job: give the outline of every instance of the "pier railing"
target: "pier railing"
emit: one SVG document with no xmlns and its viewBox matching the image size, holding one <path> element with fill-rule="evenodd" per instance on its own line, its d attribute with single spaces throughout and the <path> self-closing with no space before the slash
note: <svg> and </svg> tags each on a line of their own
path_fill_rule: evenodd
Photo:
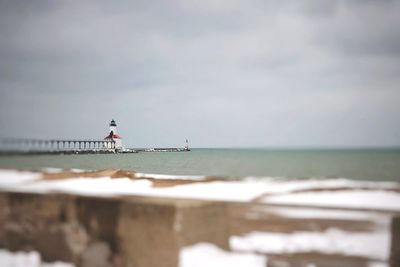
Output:
<svg viewBox="0 0 400 267">
<path fill-rule="evenodd" d="M 116 143 L 113 139 L 105 140 L 93 140 L 89 139 L 85 140 L 61 139 L 50 139 L 48 140 L 40 139 L 12 138 L 2 138 L 0 141 L 0 145 L 1 149 L 5 150 L 32 151 L 37 151 L 78 150 L 108 150 L 116 148 Z"/>
</svg>

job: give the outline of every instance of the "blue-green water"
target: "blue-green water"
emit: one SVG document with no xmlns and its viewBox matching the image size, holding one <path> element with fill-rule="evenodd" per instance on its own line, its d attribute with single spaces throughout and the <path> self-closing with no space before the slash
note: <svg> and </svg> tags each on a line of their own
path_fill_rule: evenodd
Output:
<svg viewBox="0 0 400 267">
<path fill-rule="evenodd" d="M 0 168 L 36 169 L 45 167 L 86 169 L 93 170 L 112 168 L 120 168 L 149 173 L 189 175 L 215 175 L 239 177 L 245 177 L 249 176 L 302 178 L 319 177 L 343 177 L 353 179 L 389 181 L 400 181 L 400 149 L 354 150 L 280 150 L 258 149 L 194 149 L 190 152 L 173 153 L 160 152 L 129 154 L 67 155 L 17 156 L 0 156 Z"/>
</svg>

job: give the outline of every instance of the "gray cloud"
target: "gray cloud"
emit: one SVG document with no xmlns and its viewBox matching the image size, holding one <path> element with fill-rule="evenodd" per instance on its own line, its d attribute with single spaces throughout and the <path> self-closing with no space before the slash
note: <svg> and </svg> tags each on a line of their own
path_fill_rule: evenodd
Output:
<svg viewBox="0 0 400 267">
<path fill-rule="evenodd" d="M 399 56 L 400 48 L 400 29 L 394 25 L 399 24 L 400 20 L 398 13 L 400 7 L 400 3 L 396 1 L 383 1 L 378 3 L 375 1 L 351 1 L 342 3 L 338 8 L 334 19 L 329 19 L 320 23 L 317 27 L 316 39 L 320 45 L 328 46 L 335 52 L 341 52 L 348 56 L 361 56 L 365 55 L 388 56 Z"/>
<path fill-rule="evenodd" d="M 180 145 L 187 136 L 195 146 L 359 146 L 400 145 L 400 135 L 399 47 L 400 33 L 397 29 L 399 5 L 396 1 L 286 1 L 214 1 L 210 0 L 140 1 L 10 1 L 0 0 L 0 123 L 8 126 L 0 131 L 0 136 L 87 138 L 101 138 L 107 130 L 107 123 L 112 118 L 116 119 L 128 146 Z"/>
</svg>

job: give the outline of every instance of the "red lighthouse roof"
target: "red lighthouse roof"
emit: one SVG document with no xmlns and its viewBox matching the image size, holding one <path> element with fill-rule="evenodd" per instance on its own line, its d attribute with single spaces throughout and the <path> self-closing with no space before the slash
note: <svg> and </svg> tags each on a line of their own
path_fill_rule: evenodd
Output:
<svg viewBox="0 0 400 267">
<path fill-rule="evenodd" d="M 109 135 L 104 138 L 105 139 L 112 139 L 110 138 L 115 139 L 122 139 L 121 136 L 117 135 L 119 134 L 114 134 L 112 130 Z"/>
</svg>

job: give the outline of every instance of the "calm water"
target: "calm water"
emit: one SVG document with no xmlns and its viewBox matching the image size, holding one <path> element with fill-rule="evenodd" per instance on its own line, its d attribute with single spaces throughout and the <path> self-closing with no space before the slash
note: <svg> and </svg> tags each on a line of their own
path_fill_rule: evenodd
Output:
<svg viewBox="0 0 400 267">
<path fill-rule="evenodd" d="M 36 169 L 46 167 L 88 169 L 93 170 L 109 168 L 120 168 L 149 173 L 192 175 L 217 175 L 239 177 L 249 176 L 302 178 L 317 177 L 344 177 L 353 179 L 374 180 L 389 180 L 400 181 L 400 150 L 303 150 L 279 150 L 257 149 L 194 149 L 190 152 L 184 153 L 149 153 L 102 155 L 62 155 L 40 156 L 0 156 L 0 168 Z"/>
</svg>

